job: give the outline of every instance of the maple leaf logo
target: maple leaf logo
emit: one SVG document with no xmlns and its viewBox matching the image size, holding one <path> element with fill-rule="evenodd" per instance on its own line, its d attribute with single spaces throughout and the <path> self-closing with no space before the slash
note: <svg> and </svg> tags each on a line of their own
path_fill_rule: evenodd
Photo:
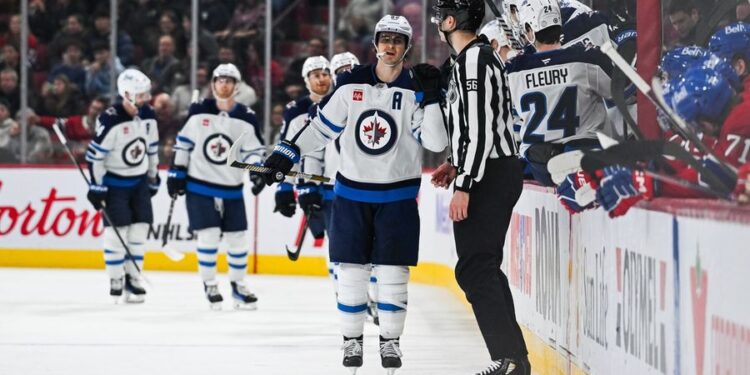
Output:
<svg viewBox="0 0 750 375">
<path fill-rule="evenodd" d="M 381 127 L 380 122 L 376 114 L 374 120 L 369 123 L 371 124 L 363 126 L 363 130 L 368 139 L 368 143 L 372 146 L 379 145 L 381 140 L 385 136 L 387 132 L 387 128 Z"/>
</svg>

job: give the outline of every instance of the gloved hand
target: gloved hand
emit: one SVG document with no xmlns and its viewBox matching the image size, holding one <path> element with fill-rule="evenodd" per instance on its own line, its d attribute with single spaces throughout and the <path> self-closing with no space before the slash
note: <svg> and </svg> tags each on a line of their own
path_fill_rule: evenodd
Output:
<svg viewBox="0 0 750 375">
<path fill-rule="evenodd" d="M 291 217 L 294 215 L 296 208 L 296 204 L 292 185 L 289 183 L 280 183 L 275 195 L 275 205 L 274 212 L 278 212 L 287 217 Z"/>
<path fill-rule="evenodd" d="M 600 187 L 597 191 L 597 200 L 609 214 L 610 218 L 618 217 L 626 214 L 629 209 L 644 198 L 651 199 L 654 194 L 652 177 L 647 176 L 641 171 L 634 172 L 628 168 L 617 165 L 607 167 L 602 170 L 602 178 L 600 181 Z"/>
<path fill-rule="evenodd" d="M 316 212 L 320 210 L 322 206 L 322 195 L 320 192 L 320 188 L 318 185 L 311 183 L 307 183 L 298 185 L 298 201 L 300 206 L 307 215 L 311 212 Z"/>
<path fill-rule="evenodd" d="M 567 175 L 565 179 L 557 188 L 557 198 L 570 214 L 576 214 L 595 207 L 597 182 L 586 172 L 581 171 Z"/>
<path fill-rule="evenodd" d="M 93 206 L 97 211 L 103 208 L 107 195 L 108 191 L 108 187 L 104 185 L 90 185 L 89 190 L 87 194 L 87 198 Z"/>
<path fill-rule="evenodd" d="M 736 185 L 734 191 L 734 195 L 738 202 L 742 204 L 750 203 L 750 163 L 742 165 L 738 171 Z"/>
<path fill-rule="evenodd" d="M 154 179 L 149 178 L 149 189 L 151 197 L 155 196 L 157 193 L 160 186 L 161 180 L 159 176 L 158 177 L 158 173 Z"/>
<path fill-rule="evenodd" d="M 249 177 L 250 181 L 252 185 L 251 191 L 254 196 L 256 196 L 261 193 L 265 186 L 265 183 L 262 176 L 258 174 L 250 172 Z"/>
<path fill-rule="evenodd" d="M 419 105 L 423 108 L 426 105 L 438 102 L 440 99 L 442 94 L 441 89 L 441 73 L 439 69 L 429 64 L 423 63 L 415 65 L 411 69 L 413 75 L 416 79 L 417 83 L 420 87 L 419 88 L 423 93 L 423 98 Z"/>
<path fill-rule="evenodd" d="M 186 191 L 187 175 L 187 170 L 185 167 L 177 166 L 173 166 L 168 172 L 167 186 L 169 197 L 175 197 L 179 195 L 184 195 Z"/>
<path fill-rule="evenodd" d="M 269 186 L 276 182 L 280 182 L 284 180 L 285 176 L 292 168 L 295 163 L 299 162 L 300 158 L 300 150 L 296 145 L 289 141 L 283 140 L 275 146 L 270 156 L 265 160 L 263 165 L 274 170 L 270 173 L 264 174 L 262 175 L 265 182 Z"/>
</svg>

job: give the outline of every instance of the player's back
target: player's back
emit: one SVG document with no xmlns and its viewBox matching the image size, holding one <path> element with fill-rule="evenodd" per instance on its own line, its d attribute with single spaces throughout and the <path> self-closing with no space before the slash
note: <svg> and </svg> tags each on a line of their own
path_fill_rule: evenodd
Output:
<svg viewBox="0 0 750 375">
<path fill-rule="evenodd" d="M 525 156 L 525 152 L 531 144 L 542 142 L 564 143 L 578 139 L 596 139 L 596 131 L 603 129 L 606 122 L 606 109 L 601 98 L 610 98 L 610 77 L 612 69 L 611 63 L 601 52 L 578 45 L 570 48 L 521 55 L 511 60 L 508 69 L 510 88 L 513 103 L 523 121 L 521 132 L 521 154 Z"/>
<path fill-rule="evenodd" d="M 604 43 L 610 40 L 608 20 L 604 14 L 594 11 L 587 11 L 583 12 L 574 8 L 562 8 L 561 13 L 563 17 L 562 42 L 564 48 L 569 48 L 574 45 L 579 44 L 585 45 L 590 42 L 597 46 L 601 46 Z"/>
</svg>

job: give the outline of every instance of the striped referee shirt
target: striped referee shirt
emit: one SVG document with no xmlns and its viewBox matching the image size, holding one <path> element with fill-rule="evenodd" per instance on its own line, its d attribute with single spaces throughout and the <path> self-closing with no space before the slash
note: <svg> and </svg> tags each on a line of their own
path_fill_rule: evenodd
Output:
<svg viewBox="0 0 750 375">
<path fill-rule="evenodd" d="M 474 185 L 481 180 L 484 175 L 487 159 L 517 156 L 517 147 L 513 136 L 510 93 L 506 80 L 505 69 L 498 56 L 483 37 L 470 42 L 454 59 L 447 95 L 444 106 L 444 112 L 451 140 L 451 156 L 453 165 L 458 169 L 455 184 L 456 190 L 469 192 Z"/>
</svg>

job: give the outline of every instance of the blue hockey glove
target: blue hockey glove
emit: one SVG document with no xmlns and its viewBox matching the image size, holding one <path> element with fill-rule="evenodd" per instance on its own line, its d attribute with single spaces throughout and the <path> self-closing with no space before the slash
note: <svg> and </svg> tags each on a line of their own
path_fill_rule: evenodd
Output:
<svg viewBox="0 0 750 375">
<path fill-rule="evenodd" d="M 318 185 L 311 183 L 307 183 L 298 185 L 298 200 L 300 207 L 307 215 L 311 212 L 316 212 L 320 210 L 322 206 L 322 195 L 320 192 L 320 188 Z"/>
<path fill-rule="evenodd" d="M 155 196 L 157 193 L 160 186 L 161 180 L 159 176 L 158 177 L 158 173 L 154 179 L 149 179 L 149 189 L 151 197 Z"/>
</svg>

